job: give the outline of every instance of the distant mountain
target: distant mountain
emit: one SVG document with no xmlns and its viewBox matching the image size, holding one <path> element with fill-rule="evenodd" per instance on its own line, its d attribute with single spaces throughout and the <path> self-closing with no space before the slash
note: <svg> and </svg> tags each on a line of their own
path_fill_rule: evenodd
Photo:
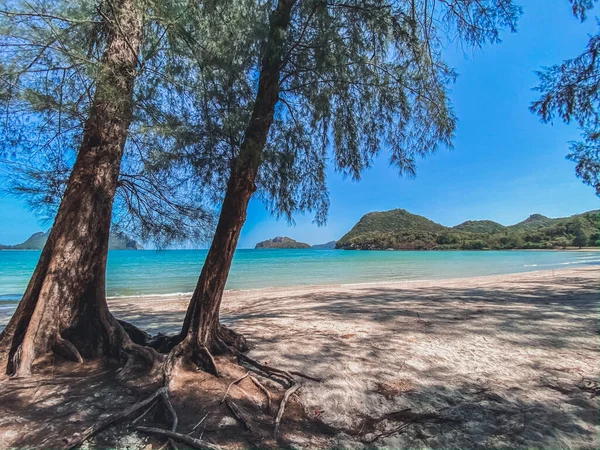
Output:
<svg viewBox="0 0 600 450">
<path fill-rule="evenodd" d="M 41 250 L 47 241 L 49 235 L 49 231 L 47 232 L 36 232 L 23 243 L 14 245 L 0 245 L 0 249 L 21 250 Z M 134 250 L 143 249 L 143 246 L 123 233 L 121 232 L 111 232 L 109 240 L 109 250 Z"/>
<path fill-rule="evenodd" d="M 324 250 L 335 249 L 336 243 L 336 241 L 332 241 L 322 244 L 320 244 L 312 245 L 312 249 L 320 250 Z"/>
<path fill-rule="evenodd" d="M 41 250 L 45 244 L 47 240 L 49 232 L 37 232 L 33 234 L 25 241 L 23 243 L 12 246 L 6 246 L 6 248 L 19 249 L 25 249 L 29 250 L 30 249 Z"/>
<path fill-rule="evenodd" d="M 304 249 L 312 247 L 308 244 L 296 241 L 288 237 L 275 237 L 275 238 L 257 243 L 255 247 L 257 249 L 273 248 L 278 249 Z"/>
<path fill-rule="evenodd" d="M 363 216 L 357 224 L 336 243 L 336 248 L 347 249 L 403 249 L 407 250 L 420 249 L 430 250 L 441 249 L 542 249 L 594 246 L 600 246 L 599 215 L 600 211 L 592 211 L 565 218 L 549 218 L 539 214 L 533 214 L 523 221 L 511 226 L 506 226 L 487 220 L 467 221 L 453 227 L 445 227 L 424 217 L 412 214 L 402 208 L 390 211 L 369 213 Z"/>
<path fill-rule="evenodd" d="M 109 250 L 143 250 L 143 246 L 135 240 L 128 236 L 122 232 L 111 232 L 109 239 Z"/>
</svg>

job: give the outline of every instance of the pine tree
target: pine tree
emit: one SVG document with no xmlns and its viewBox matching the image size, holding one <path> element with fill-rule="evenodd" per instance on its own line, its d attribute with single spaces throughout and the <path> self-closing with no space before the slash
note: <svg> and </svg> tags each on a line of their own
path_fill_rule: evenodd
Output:
<svg viewBox="0 0 600 450">
<path fill-rule="evenodd" d="M 4 40 L 1 53 L 3 120 L 3 163 L 14 176 L 12 189 L 29 195 L 33 202 L 42 205 L 42 210 L 58 208 L 49 237 L 27 289 L 16 311 L 0 337 L 0 351 L 7 358 L 6 371 L 9 375 L 28 375 L 36 358 L 54 352 L 75 361 L 105 356 L 115 358 L 126 364 L 126 373 L 135 361 L 151 365 L 157 355 L 153 350 L 135 345 L 125 330 L 139 336 L 134 327 L 118 322 L 110 313 L 106 302 L 105 277 L 109 234 L 112 218 L 121 226 L 136 228 L 143 237 L 154 237 L 160 243 L 193 235 L 202 235 L 212 216 L 184 172 L 175 173 L 165 166 L 149 171 L 162 147 L 168 147 L 174 132 L 186 123 L 176 101 L 165 102 L 165 98 L 182 80 L 173 76 L 186 64 L 178 62 L 177 40 L 186 32 L 179 20 L 189 8 L 186 2 L 153 2 L 140 0 L 99 2 L 5 2 L 0 10 Z"/>
<path fill-rule="evenodd" d="M 131 356 L 134 352 L 132 343 L 123 329 L 108 311 L 105 295 L 105 273 L 112 203 L 118 180 L 119 169 L 132 113 L 133 89 L 143 26 L 142 17 L 137 0 L 121 0 L 117 4 L 104 24 L 107 33 L 106 44 L 98 71 L 96 87 L 90 112 L 85 124 L 81 145 L 53 226 L 34 273 L 18 308 L 0 337 L 0 346 L 8 349 L 7 373 L 19 376 L 30 375 L 32 364 L 38 357 L 53 351 L 73 360 L 82 361 L 82 356 L 91 357 L 100 355 Z M 45 13 L 39 13 L 33 20 L 46 21 Z M 120 30 L 123 26 L 129 31 L 126 37 Z"/>
<path fill-rule="evenodd" d="M 172 364 L 183 358 L 215 374 L 217 370 L 211 354 L 225 352 L 238 353 L 246 348 L 245 338 L 219 323 L 219 311 L 224 288 L 251 197 L 257 191 L 274 214 L 286 216 L 290 221 L 295 211 L 314 210 L 316 223 L 324 223 L 329 205 L 325 176 L 326 162 L 331 160 L 337 170 L 359 179 L 361 173 L 383 148 L 389 152 L 391 164 L 404 174 L 415 175 L 417 158 L 433 153 L 439 146 L 450 146 L 455 126 L 455 118 L 447 96 L 448 85 L 455 77 L 454 71 L 445 64 L 441 55 L 445 36 L 458 36 L 464 43 L 476 46 L 499 41 L 500 28 L 514 29 L 521 10 L 509 0 L 466 1 L 460 0 L 437 2 L 418 1 L 350 0 L 339 2 L 319 0 L 280 0 L 258 8 L 250 1 L 220 2 L 215 6 L 227 20 L 209 25 L 215 36 L 231 37 L 224 23 L 240 24 L 249 30 L 236 42 L 228 42 L 225 48 L 211 53 L 214 70 L 226 72 L 235 67 L 226 83 L 216 83 L 207 72 L 206 83 L 211 89 L 202 89 L 196 103 L 205 106 L 203 119 L 196 132 L 203 145 L 182 153 L 181 160 L 193 164 L 200 178 L 228 180 L 220 184 L 224 193 L 218 225 L 184 321 L 181 333 L 163 347 L 173 347 L 169 359 Z"/>
</svg>

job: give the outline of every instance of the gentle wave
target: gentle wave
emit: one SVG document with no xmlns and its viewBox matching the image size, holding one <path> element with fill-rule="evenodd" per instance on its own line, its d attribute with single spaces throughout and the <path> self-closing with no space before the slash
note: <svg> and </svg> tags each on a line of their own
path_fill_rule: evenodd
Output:
<svg viewBox="0 0 600 450">
<path fill-rule="evenodd" d="M 527 264 L 523 266 L 525 267 L 549 267 L 559 265 L 573 265 L 582 264 L 591 265 L 600 264 L 600 260 L 587 260 L 583 261 L 570 261 L 562 262 L 551 264 Z"/>
<path fill-rule="evenodd" d="M 126 294 L 107 296 L 107 299 L 111 299 L 134 298 L 139 298 L 156 297 L 160 297 L 191 296 L 194 292 L 173 292 L 175 293 L 147 294 L 136 294 L 130 295 Z"/>
</svg>

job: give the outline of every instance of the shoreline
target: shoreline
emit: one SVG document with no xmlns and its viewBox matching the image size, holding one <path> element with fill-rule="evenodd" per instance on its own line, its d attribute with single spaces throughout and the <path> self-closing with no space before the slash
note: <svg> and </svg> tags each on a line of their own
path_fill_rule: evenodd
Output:
<svg viewBox="0 0 600 450">
<path fill-rule="evenodd" d="M 457 277 L 434 278 L 430 279 L 398 280 L 385 280 L 366 282 L 346 283 L 306 284 L 279 286 L 271 286 L 256 288 L 241 288 L 225 289 L 224 293 L 233 295 L 237 293 L 268 293 L 293 289 L 299 291 L 307 291 L 319 289 L 350 287 L 367 287 L 375 285 L 382 285 L 390 287 L 407 285 L 417 283 L 429 283 L 467 281 L 494 279 L 501 277 L 512 277 L 530 274 L 557 273 L 559 274 L 564 271 L 579 270 L 572 267 L 563 267 L 554 269 L 540 269 L 506 273 L 487 275 L 479 275 L 468 277 L 461 276 Z M 106 296 L 107 300 L 111 303 L 113 302 L 138 300 L 157 300 L 157 301 L 169 299 L 179 300 L 183 298 L 191 297 L 193 291 L 188 292 L 181 292 L 158 294 L 144 294 L 128 295 Z M 579 266 L 579 269 L 588 268 L 597 268 L 600 272 L 600 263 L 575 263 L 569 265 Z M 4 299 L 0 298 L 0 309 L 5 305 L 18 304 L 21 299 Z"/>
<path fill-rule="evenodd" d="M 286 292 L 290 290 L 301 291 L 309 291 L 325 289 L 351 287 L 360 288 L 360 287 L 383 286 L 392 288 L 415 284 L 426 283 L 431 284 L 435 283 L 469 281 L 497 281 L 498 278 L 510 278 L 529 274 L 536 275 L 552 274 L 557 275 L 575 270 L 585 270 L 584 268 L 598 269 L 600 277 L 600 263 L 592 264 L 579 264 L 579 268 L 568 267 L 553 269 L 544 269 L 489 275 L 480 275 L 468 277 L 452 277 L 429 279 L 401 280 L 388 280 L 367 282 L 345 283 L 312 284 L 292 285 L 242 289 L 238 288 L 234 289 L 226 289 L 223 293 L 233 295 L 237 293 L 267 293 Z M 110 296 L 106 298 L 110 302 L 127 301 L 144 299 L 145 300 L 164 300 L 170 298 L 177 300 L 191 296 L 193 291 L 188 292 L 167 294 L 147 294 L 120 296 Z"/>
</svg>

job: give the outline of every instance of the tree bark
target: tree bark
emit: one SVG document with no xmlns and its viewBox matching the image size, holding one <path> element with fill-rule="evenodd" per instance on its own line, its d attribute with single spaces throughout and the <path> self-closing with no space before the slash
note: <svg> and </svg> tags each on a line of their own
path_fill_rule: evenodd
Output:
<svg viewBox="0 0 600 450">
<path fill-rule="evenodd" d="M 105 277 L 112 207 L 129 126 L 132 119 L 134 86 L 142 37 L 143 19 L 138 0 L 116 0 L 106 23 L 108 34 L 106 46 L 100 66 L 92 106 L 84 127 L 82 142 L 63 198 L 48 239 L 25 293 L 14 315 L 0 336 L 0 351 L 8 353 L 6 372 L 10 375 L 25 376 L 31 373 L 32 366 L 37 358 L 53 351 L 67 358 L 79 361 L 104 355 L 120 357 L 132 352 L 132 344 L 127 335 L 108 310 L 105 289 Z"/>
<path fill-rule="evenodd" d="M 183 356 L 201 368 L 216 374 L 217 370 L 210 354 L 226 351 L 232 347 L 240 351 L 247 350 L 246 340 L 242 336 L 220 324 L 219 313 L 223 293 L 234 254 L 246 216 L 249 200 L 256 189 L 255 181 L 260 164 L 262 154 L 273 119 L 279 93 L 280 73 L 287 30 L 290 23 L 291 10 L 297 0 L 280 0 L 276 8 L 271 15 L 265 53 L 262 59 L 258 87 L 251 118 L 245 132 L 240 151 L 232 168 L 214 237 L 209 250 L 196 287 L 188 307 L 181 333 L 176 339 L 180 343 L 171 351 L 170 358 Z"/>
</svg>

